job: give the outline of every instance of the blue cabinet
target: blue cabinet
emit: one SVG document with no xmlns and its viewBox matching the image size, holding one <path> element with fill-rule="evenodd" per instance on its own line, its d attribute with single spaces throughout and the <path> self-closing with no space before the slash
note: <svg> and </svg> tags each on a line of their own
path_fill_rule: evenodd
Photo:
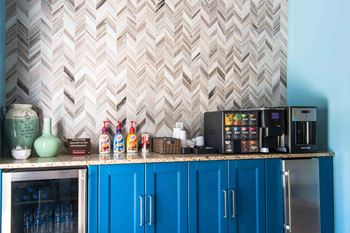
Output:
<svg viewBox="0 0 350 233">
<path fill-rule="evenodd" d="M 228 197 L 228 161 L 212 161 L 210 162 L 195 162 L 189 163 L 189 233 L 227 233 L 228 229 L 228 205 L 227 201 Z"/>
<path fill-rule="evenodd" d="M 265 160 L 240 160 L 235 162 L 230 162 L 230 174 L 229 178 L 230 184 L 230 190 L 233 195 L 231 199 L 234 203 L 232 205 L 232 211 L 230 226 L 230 233 L 244 233 L 249 232 L 264 233 L 265 231 L 265 179 Z"/>
<path fill-rule="evenodd" d="M 189 168 L 189 233 L 223 233 L 227 232 L 234 233 L 247 233 L 251 232 L 258 233 L 265 233 L 265 165 L 264 160 L 247 160 L 245 161 L 219 161 L 190 163 Z"/>
<path fill-rule="evenodd" d="M 88 233 L 110 233 L 114 232 L 133 233 L 251 233 L 280 233 L 284 232 L 283 214 L 282 159 L 269 159 L 265 160 L 249 160 L 166 163 L 89 166 L 89 190 L 88 201 L 89 205 L 88 222 Z M 331 233 L 334 227 L 333 218 L 329 218 L 333 213 L 333 158 L 320 158 L 320 181 L 321 223 L 322 233 Z"/>
<path fill-rule="evenodd" d="M 188 168 L 187 163 L 157 163 L 155 164 L 146 164 L 146 202 L 146 220 L 145 227 L 147 233 L 187 233 L 187 214 L 188 174 Z"/>
<path fill-rule="evenodd" d="M 98 231 L 98 202 L 98 166 L 89 166 L 88 169 L 88 214 L 87 218 L 88 222 L 88 233 L 97 233 Z"/>
<path fill-rule="evenodd" d="M 266 191 L 266 233 L 280 233 L 284 232 L 284 222 L 283 215 L 284 217 L 283 202 L 283 198 L 282 175 L 282 163 L 281 159 L 269 159 L 265 161 Z"/>
<path fill-rule="evenodd" d="M 229 162 L 229 185 L 231 196 L 232 205 L 230 218 L 229 231 L 231 233 L 265 233 L 265 213 L 266 209 L 265 196 L 265 160 L 240 160 L 238 161 L 233 161 Z"/>
<path fill-rule="evenodd" d="M 325 157 L 323 158 L 319 158 L 319 167 L 320 191 L 321 221 L 321 233 L 333 233 L 334 231 L 334 185 L 333 178 L 334 180 L 333 173 L 333 157 Z"/>
<path fill-rule="evenodd" d="M 144 233 L 144 202 L 145 176 L 145 164 L 134 164 L 132 165 L 120 165 L 100 166 L 99 169 L 99 216 L 98 233 L 113 233 L 117 232 L 130 233 Z"/>
<path fill-rule="evenodd" d="M 100 166 L 99 171 L 99 216 L 98 233 L 113 233 L 117 232 L 130 233 L 161 233 L 165 232 L 170 233 L 187 233 L 187 195 L 188 191 L 187 172 L 187 163 L 160 163 L 158 164 L 148 164 Z"/>
</svg>

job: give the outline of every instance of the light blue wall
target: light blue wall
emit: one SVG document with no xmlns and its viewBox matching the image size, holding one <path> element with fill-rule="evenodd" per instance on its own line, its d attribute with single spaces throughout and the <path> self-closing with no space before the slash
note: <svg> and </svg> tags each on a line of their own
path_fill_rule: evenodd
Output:
<svg viewBox="0 0 350 233">
<path fill-rule="evenodd" d="M 290 0 L 289 5 L 289 35 L 288 74 L 288 100 L 290 105 L 316 105 L 320 108 L 321 120 L 319 124 L 321 143 L 336 153 L 334 164 L 335 178 L 335 217 L 336 233 L 350 232 L 350 223 L 349 219 L 350 213 L 350 12 L 350 0 Z"/>
</svg>

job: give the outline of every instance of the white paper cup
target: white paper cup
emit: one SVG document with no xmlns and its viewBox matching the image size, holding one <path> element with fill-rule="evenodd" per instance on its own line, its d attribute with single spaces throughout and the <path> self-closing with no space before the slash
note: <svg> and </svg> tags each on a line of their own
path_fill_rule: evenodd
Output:
<svg viewBox="0 0 350 233">
<path fill-rule="evenodd" d="M 187 131 L 184 130 L 180 131 L 181 146 L 183 147 L 187 147 L 187 137 L 186 132 Z"/>
<path fill-rule="evenodd" d="M 197 146 L 201 147 L 205 145 L 204 141 L 204 137 L 203 136 L 199 136 L 197 137 L 196 138 L 196 146 Z"/>
</svg>

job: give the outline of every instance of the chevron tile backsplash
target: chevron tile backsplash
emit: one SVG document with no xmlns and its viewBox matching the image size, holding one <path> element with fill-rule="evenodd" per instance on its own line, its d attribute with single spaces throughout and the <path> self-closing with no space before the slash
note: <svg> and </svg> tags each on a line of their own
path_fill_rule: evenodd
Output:
<svg viewBox="0 0 350 233">
<path fill-rule="evenodd" d="M 136 120 L 140 131 L 146 131 L 158 136 L 170 135 L 175 121 L 183 121 L 191 137 L 202 132 L 203 115 L 205 111 L 237 108 L 242 107 L 277 106 L 286 105 L 287 31 L 287 16 L 288 4 L 287 0 L 15 0 L 7 0 L 7 65 L 7 86 L 6 93 L 7 103 L 30 103 L 42 109 L 43 115 L 53 117 L 54 130 L 63 138 L 70 137 L 91 137 L 95 143 L 102 126 L 102 120 L 107 118 L 115 122 L 120 118 L 127 127 L 130 119 Z"/>
</svg>

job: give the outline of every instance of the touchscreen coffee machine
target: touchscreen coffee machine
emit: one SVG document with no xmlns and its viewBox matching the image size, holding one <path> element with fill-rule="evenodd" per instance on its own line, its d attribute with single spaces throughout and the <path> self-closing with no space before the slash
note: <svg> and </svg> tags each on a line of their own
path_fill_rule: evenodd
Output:
<svg viewBox="0 0 350 233">
<path fill-rule="evenodd" d="M 269 153 L 282 152 L 286 154 L 287 150 L 285 142 L 286 134 L 286 108 L 262 108 L 259 112 L 259 149 L 261 153 Z"/>
<path fill-rule="evenodd" d="M 317 150 L 316 130 L 317 120 L 317 107 L 295 107 L 291 106 L 287 108 L 288 110 L 288 128 L 287 145 L 289 153 L 299 153 L 316 152 Z"/>
<path fill-rule="evenodd" d="M 204 115 L 204 133 L 206 145 L 216 148 L 219 153 L 232 154 L 240 154 L 259 153 L 258 142 L 258 110 L 243 110 L 237 111 L 231 110 L 229 111 L 206 112 Z"/>
</svg>

